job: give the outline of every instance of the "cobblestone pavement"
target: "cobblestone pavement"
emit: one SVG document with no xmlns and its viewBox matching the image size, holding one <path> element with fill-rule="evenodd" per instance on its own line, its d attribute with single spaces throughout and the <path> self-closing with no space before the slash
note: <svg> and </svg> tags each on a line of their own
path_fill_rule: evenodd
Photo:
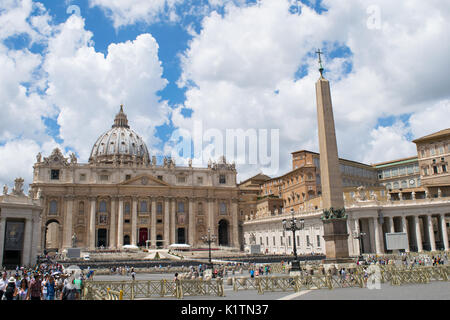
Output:
<svg viewBox="0 0 450 320">
<path fill-rule="evenodd" d="M 226 284 L 226 278 L 224 278 L 224 285 L 225 297 L 207 296 L 185 296 L 182 300 L 287 300 L 450 300 L 450 282 L 437 281 L 426 284 L 395 286 L 388 284 L 382 284 L 380 289 L 354 288 L 343 288 L 330 290 L 326 289 L 314 290 L 303 290 L 297 293 L 293 291 L 285 292 L 266 292 L 263 294 L 258 294 L 256 290 L 245 290 L 234 292 L 232 286 Z M 136 280 L 150 280 L 173 279 L 173 274 L 136 274 Z M 93 278 L 97 281 L 110 281 L 131 280 L 131 276 L 109 275 L 98 275 Z M 175 298 L 163 298 L 163 300 L 178 300 Z M 243 275 L 235 275 L 238 276 L 248 276 L 245 272 Z"/>
</svg>

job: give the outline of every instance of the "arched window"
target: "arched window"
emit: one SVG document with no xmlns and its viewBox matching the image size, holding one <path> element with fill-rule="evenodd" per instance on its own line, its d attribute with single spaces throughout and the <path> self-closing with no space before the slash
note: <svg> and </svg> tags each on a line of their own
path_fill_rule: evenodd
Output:
<svg viewBox="0 0 450 320">
<path fill-rule="evenodd" d="M 403 180 L 401 183 L 402 188 L 407 188 L 408 186 L 408 184 L 406 180 Z"/>
<path fill-rule="evenodd" d="M 180 201 L 182 202 L 178 202 L 178 212 L 183 213 L 184 213 L 184 202 Z"/>
<path fill-rule="evenodd" d="M 56 200 L 51 200 L 49 204 L 49 214 L 52 215 L 57 215 L 58 213 L 58 204 Z"/>
<path fill-rule="evenodd" d="M 400 188 L 399 187 L 399 183 L 398 182 L 394 182 L 393 184 L 393 188 L 396 189 Z"/>
<path fill-rule="evenodd" d="M 104 200 L 100 202 L 99 207 L 99 212 L 105 212 L 107 211 L 107 207 L 106 200 L 105 202 Z"/>
</svg>

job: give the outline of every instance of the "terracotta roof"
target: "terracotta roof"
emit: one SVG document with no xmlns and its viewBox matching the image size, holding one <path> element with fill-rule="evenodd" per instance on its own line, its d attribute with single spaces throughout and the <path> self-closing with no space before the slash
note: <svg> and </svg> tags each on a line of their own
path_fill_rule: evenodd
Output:
<svg viewBox="0 0 450 320">
<path fill-rule="evenodd" d="M 448 128 L 439 131 L 422 137 L 417 139 L 413 140 L 414 143 L 422 142 L 427 140 L 449 136 L 450 134 L 450 128 Z"/>
</svg>

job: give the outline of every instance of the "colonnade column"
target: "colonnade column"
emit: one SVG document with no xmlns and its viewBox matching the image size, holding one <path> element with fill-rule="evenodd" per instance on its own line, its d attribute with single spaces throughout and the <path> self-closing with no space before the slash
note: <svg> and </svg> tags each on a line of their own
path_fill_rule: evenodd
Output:
<svg viewBox="0 0 450 320">
<path fill-rule="evenodd" d="M 413 216 L 414 220 L 416 237 L 416 243 L 418 252 L 423 252 L 422 236 L 421 232 L 420 223 L 420 218 L 417 216 Z"/>
<path fill-rule="evenodd" d="M 172 198 L 171 201 L 171 209 L 170 218 L 171 234 L 170 241 L 171 239 L 171 244 L 174 244 L 176 240 L 175 241 L 176 225 L 175 215 L 176 211 L 176 199 Z"/>
<path fill-rule="evenodd" d="M 71 241 L 72 243 L 73 228 L 73 224 L 72 220 L 73 214 L 73 203 L 74 197 L 70 196 L 67 196 L 63 198 L 65 198 L 66 208 L 64 217 L 63 238 L 63 248 L 71 248 L 72 246 Z"/>
<path fill-rule="evenodd" d="M 238 209 L 238 204 L 237 199 L 232 199 L 232 218 L 233 228 L 232 232 L 233 236 L 233 247 L 238 248 L 240 248 L 239 235 L 239 228 Z"/>
<path fill-rule="evenodd" d="M 96 246 L 95 245 L 95 231 L 96 227 L 95 223 L 96 213 L 95 211 L 96 207 L 96 198 L 91 196 L 90 201 L 90 207 L 89 226 L 89 248 L 90 250 L 94 250 Z"/>
<path fill-rule="evenodd" d="M 402 232 L 405 233 L 406 233 L 407 237 L 408 246 L 407 247 L 405 250 L 406 253 L 410 252 L 409 245 L 409 235 L 407 225 L 407 221 L 405 216 L 403 216 L 401 217 L 402 225 Z"/>
<path fill-rule="evenodd" d="M 436 245 L 435 241 L 434 230 L 432 221 L 432 217 L 431 215 L 427 215 L 428 234 L 429 235 L 430 247 L 431 251 L 436 251 Z"/>
<path fill-rule="evenodd" d="M 189 241 L 188 243 L 192 246 L 196 245 L 195 244 L 195 234 L 196 230 L 195 225 L 195 218 L 193 198 L 189 198 L 189 218 L 188 237 Z"/>
<path fill-rule="evenodd" d="M 445 216 L 445 214 L 441 214 L 439 217 L 440 219 L 441 228 L 442 232 L 442 240 L 444 244 L 444 248 L 447 252 L 449 249 L 449 242 L 447 228 Z"/>
<path fill-rule="evenodd" d="M 152 198 L 151 203 L 151 248 L 155 249 L 156 247 L 156 199 L 154 198 Z"/>
<path fill-rule="evenodd" d="M 132 204 L 132 220 L 131 245 L 132 245 L 136 246 L 137 242 L 137 209 L 138 201 L 137 197 L 133 197 Z"/>
<path fill-rule="evenodd" d="M 170 203 L 168 198 L 167 197 L 164 201 L 164 245 L 167 249 L 170 244 L 170 206 L 169 208 Z"/>
<path fill-rule="evenodd" d="M 111 200 L 111 208 L 110 221 L 109 240 L 109 247 L 112 248 L 116 247 L 116 237 L 117 239 L 116 232 L 116 203 L 117 197 L 112 197 Z"/>
<path fill-rule="evenodd" d="M 4 239 L 6 223 L 6 217 L 0 217 L 0 248 L 4 249 Z M 3 254 L 0 254 L 0 266 L 4 265 L 3 264 Z"/>
<path fill-rule="evenodd" d="M 382 229 L 378 221 L 378 219 L 379 218 L 375 217 L 373 219 L 374 228 L 375 244 L 376 253 L 378 254 L 382 254 L 383 252 L 382 246 L 381 231 L 380 229 Z"/>
<path fill-rule="evenodd" d="M 123 198 L 121 197 L 119 197 L 119 202 L 117 226 L 117 248 L 120 249 L 123 245 Z"/>
</svg>

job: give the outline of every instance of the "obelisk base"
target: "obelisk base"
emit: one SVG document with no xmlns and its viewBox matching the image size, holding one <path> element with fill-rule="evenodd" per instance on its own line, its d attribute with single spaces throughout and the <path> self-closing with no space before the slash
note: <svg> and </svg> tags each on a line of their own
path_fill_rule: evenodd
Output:
<svg viewBox="0 0 450 320">
<path fill-rule="evenodd" d="M 331 219 L 323 221 L 324 229 L 324 236 L 326 252 L 326 259 L 322 261 L 324 264 L 339 263 L 347 263 L 355 261 L 349 257 L 348 243 L 347 222 L 345 218 L 341 219 Z"/>
</svg>

